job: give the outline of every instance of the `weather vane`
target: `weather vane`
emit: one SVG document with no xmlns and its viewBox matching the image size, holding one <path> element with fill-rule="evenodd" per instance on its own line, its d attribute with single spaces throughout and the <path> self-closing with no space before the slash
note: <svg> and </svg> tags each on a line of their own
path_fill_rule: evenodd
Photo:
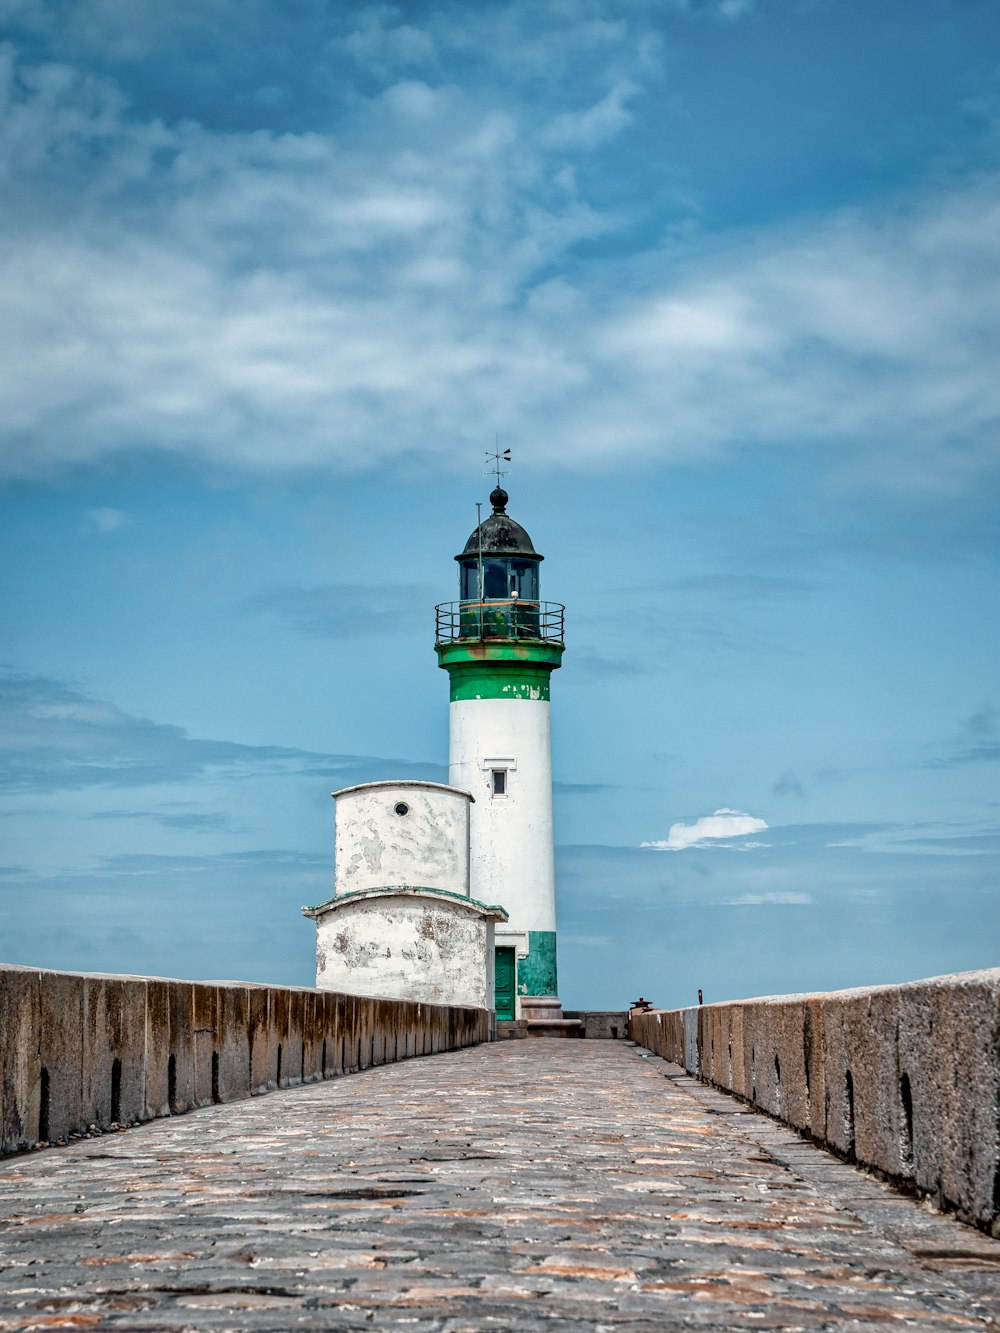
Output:
<svg viewBox="0 0 1000 1333">
<path fill-rule="evenodd" d="M 504 476 L 508 475 L 508 470 L 501 469 L 501 463 L 511 463 L 511 449 L 500 450 L 497 436 L 497 448 L 495 452 L 486 452 L 485 456 L 489 464 L 488 472 L 494 472 L 497 480 L 497 486 L 499 487 Z"/>
</svg>

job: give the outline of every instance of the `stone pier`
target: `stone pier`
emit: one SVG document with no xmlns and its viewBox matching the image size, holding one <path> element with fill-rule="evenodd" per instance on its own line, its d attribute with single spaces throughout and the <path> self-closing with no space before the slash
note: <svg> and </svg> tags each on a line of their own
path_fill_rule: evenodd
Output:
<svg viewBox="0 0 1000 1333">
<path fill-rule="evenodd" d="M 75 1328 L 174 1330 L 404 1329 L 441 1331 L 751 1329 L 782 1330 L 1000 1330 L 1000 1242 L 928 1209 L 798 1137 L 793 1131 L 691 1078 L 680 1068 L 627 1043 L 541 1040 L 480 1045 L 220 1105 L 0 1162 L 0 1330 Z"/>
</svg>

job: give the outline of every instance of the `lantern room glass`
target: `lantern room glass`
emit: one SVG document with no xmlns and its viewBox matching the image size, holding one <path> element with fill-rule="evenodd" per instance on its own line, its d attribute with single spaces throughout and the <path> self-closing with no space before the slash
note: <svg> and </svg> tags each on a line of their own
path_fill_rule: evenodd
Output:
<svg viewBox="0 0 1000 1333">
<path fill-rule="evenodd" d="M 524 600 L 537 602 L 539 598 L 539 575 L 538 562 L 532 560 L 484 555 L 482 562 L 483 576 L 483 600 Z M 478 570 L 478 557 L 462 561 L 460 567 L 460 597 L 462 601 L 479 601 Z"/>
</svg>

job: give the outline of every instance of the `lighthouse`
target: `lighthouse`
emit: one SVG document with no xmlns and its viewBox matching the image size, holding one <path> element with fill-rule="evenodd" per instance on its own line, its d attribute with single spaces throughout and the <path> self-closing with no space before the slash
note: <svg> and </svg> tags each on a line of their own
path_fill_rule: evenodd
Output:
<svg viewBox="0 0 1000 1333">
<path fill-rule="evenodd" d="M 550 722 L 550 680 L 564 653 L 564 606 L 539 600 L 541 559 L 525 529 L 507 514 L 508 493 L 498 484 L 489 497 L 493 511 L 475 528 L 459 555 L 459 600 L 436 607 L 436 653 L 450 683 L 449 785 L 470 793 L 470 894 L 475 900 L 503 905 L 509 920 L 497 923 L 495 939 L 495 1002 L 498 1022 L 523 1020 L 535 1031 L 555 1032 L 576 1025 L 562 1018 L 558 996 Z"/>
</svg>

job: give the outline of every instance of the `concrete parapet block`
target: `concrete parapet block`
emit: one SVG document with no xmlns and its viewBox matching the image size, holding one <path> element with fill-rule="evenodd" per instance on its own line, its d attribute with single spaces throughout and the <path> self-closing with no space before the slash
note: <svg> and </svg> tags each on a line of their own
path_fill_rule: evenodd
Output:
<svg viewBox="0 0 1000 1333">
<path fill-rule="evenodd" d="M 923 1194 L 986 1230 L 1000 1231 L 1000 968 L 894 986 L 874 987 L 824 994 L 768 997 L 679 1010 L 631 1014 L 629 1028 L 632 1040 L 816 1139 L 843 1156 Z"/>
<path fill-rule="evenodd" d="M 376 1028 L 379 1035 L 376 1044 L 376 1063 L 381 1064 L 395 1062 L 398 1058 L 398 1021 L 395 1007 L 390 1000 L 376 1002 Z"/>
<path fill-rule="evenodd" d="M 324 1079 L 335 1076 L 339 1071 L 337 1065 L 337 1056 L 339 1051 L 338 1028 L 338 1001 L 340 997 L 334 992 L 317 992 L 316 1001 L 316 1020 L 318 1043 L 317 1061 L 318 1079 Z"/>
<path fill-rule="evenodd" d="M 344 1017 L 341 1035 L 342 1057 L 342 1067 L 345 1074 L 359 1072 L 360 1041 L 358 1027 L 358 998 L 345 994 Z"/>
<path fill-rule="evenodd" d="M 83 1088 L 84 1016 L 84 990 L 87 978 L 82 975 L 42 972 L 39 977 L 40 994 L 37 1048 L 40 1073 L 40 1138 L 49 1141 L 66 1138 L 70 1133 L 82 1133 L 87 1127 Z"/>
<path fill-rule="evenodd" d="M 728 1021 L 727 1066 L 730 1082 L 720 1084 L 741 1096 L 750 1097 L 750 1045 L 746 1040 L 746 1012 L 744 1008 L 733 1006 L 710 1006 L 710 1008 L 726 1008 Z"/>
<path fill-rule="evenodd" d="M 143 1106 L 141 1118 L 147 1120 L 171 1114 L 171 1108 L 170 1023 L 170 994 L 173 983 L 167 980 L 146 979 L 145 1026 L 145 1046 L 143 1070 Z"/>
<path fill-rule="evenodd" d="M 220 1023 L 218 987 L 204 983 L 194 983 L 192 987 L 193 1009 L 193 1106 L 205 1106 L 221 1099 L 212 1093 L 217 1092 L 218 1078 L 216 1040 Z"/>
<path fill-rule="evenodd" d="M 823 1038 L 824 1029 L 822 999 L 815 997 L 804 997 L 802 1004 L 803 1042 L 803 1071 L 808 1108 L 808 1129 L 815 1138 L 823 1139 L 824 1132 L 827 1079 Z"/>
<path fill-rule="evenodd" d="M 7 1153 L 33 1146 L 39 1140 L 41 1076 L 38 1042 L 40 1015 L 40 973 L 35 969 L 3 968 L 0 972 L 0 1046 L 4 1053 L 0 1061 L 2 1077 L 0 1084 L 0 1152 Z"/>
<path fill-rule="evenodd" d="M 257 1095 L 268 1091 L 269 1072 L 271 1068 L 271 1049 L 269 1019 L 269 993 L 267 987 L 259 985 L 249 986 L 247 995 L 248 1013 L 247 1037 L 249 1056 L 249 1082 L 251 1095 Z"/>
<path fill-rule="evenodd" d="M 249 1035 L 250 987 L 225 985 L 217 988 L 217 1005 L 218 1023 L 212 1061 L 217 1060 L 215 1085 L 213 1092 L 213 1101 L 226 1102 L 247 1097 L 251 1090 L 251 1059 Z"/>
<path fill-rule="evenodd" d="M 355 997 L 355 1065 L 360 1070 L 368 1069 L 372 1066 L 374 1055 L 374 1018 L 377 1001 L 368 997 Z"/>
<path fill-rule="evenodd" d="M 86 976 L 83 980 L 83 1021 L 82 1028 L 83 1116 L 87 1125 L 131 1124 L 143 1119 L 145 1106 L 146 1024 L 147 987 L 145 979 L 108 976 Z"/>
<path fill-rule="evenodd" d="M 304 1081 L 305 1061 L 305 1048 L 308 1024 L 306 994 L 303 990 L 291 989 L 287 991 L 288 1003 L 288 1020 L 286 1044 L 284 1055 L 285 1077 L 287 1086 L 299 1086 Z"/>
<path fill-rule="evenodd" d="M 992 974 L 970 974 L 949 987 L 919 986 L 905 996 L 905 1010 L 922 1011 L 929 1042 L 940 1055 L 933 1063 L 933 1084 L 928 1060 L 921 1060 L 920 1019 L 915 1015 L 912 1027 L 909 1012 L 901 1013 L 899 1063 L 901 1086 L 906 1075 L 909 1085 L 909 1108 L 903 1107 L 903 1117 L 912 1127 L 912 1158 L 915 1184 L 947 1205 L 968 1210 L 979 1222 L 997 1218 L 1000 1202 L 1000 970 Z"/>
<path fill-rule="evenodd" d="M 323 994 L 319 992 L 306 992 L 304 1008 L 303 1057 L 303 1082 L 313 1082 L 321 1080 L 324 1076 L 324 1061 L 323 1046 L 326 1034 L 326 1011 Z"/>
<path fill-rule="evenodd" d="M 168 1080 L 172 1085 L 170 1089 L 170 1110 L 172 1114 L 186 1112 L 196 1106 L 195 1091 L 196 1051 L 195 1022 L 195 987 L 193 983 L 180 981 L 169 981 L 169 1025 Z"/>
</svg>

